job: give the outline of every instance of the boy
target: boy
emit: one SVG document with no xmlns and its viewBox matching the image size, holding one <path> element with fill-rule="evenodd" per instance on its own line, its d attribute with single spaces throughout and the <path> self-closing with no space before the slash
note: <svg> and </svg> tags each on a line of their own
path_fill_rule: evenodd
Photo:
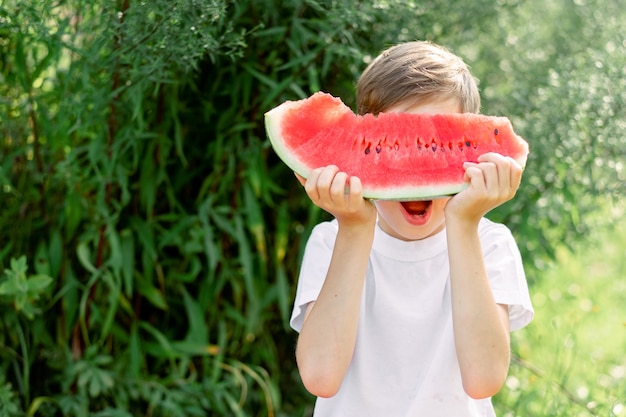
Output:
<svg viewBox="0 0 626 417">
<path fill-rule="evenodd" d="M 309 239 L 303 259 L 291 324 L 300 333 L 296 350 L 298 367 L 305 387 L 316 396 L 315 417 L 375 416 L 456 417 L 495 416 L 490 397 L 501 389 L 509 369 L 510 331 L 526 326 L 534 316 L 519 251 L 509 230 L 482 217 L 489 211 L 514 197 L 521 180 L 522 167 L 510 158 L 491 152 L 464 166 L 469 187 L 455 196 L 426 201 L 367 201 L 361 197 L 361 182 L 333 166 L 316 168 L 306 180 L 299 178 L 312 202 L 336 217 L 315 227 Z M 357 84 L 358 113 L 400 112 L 427 113 L 479 112 L 480 100 L 476 82 L 461 59 L 442 48 L 429 42 L 410 42 L 387 49 L 367 67 Z"/>
</svg>

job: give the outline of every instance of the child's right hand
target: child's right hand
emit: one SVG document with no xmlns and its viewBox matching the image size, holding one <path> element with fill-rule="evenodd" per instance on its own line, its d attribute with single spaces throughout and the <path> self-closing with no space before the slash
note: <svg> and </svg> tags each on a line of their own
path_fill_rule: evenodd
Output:
<svg viewBox="0 0 626 417">
<path fill-rule="evenodd" d="M 338 228 L 324 283 L 316 300 L 310 302 L 307 306 L 296 349 L 297 362 L 302 380 L 309 391 L 315 395 L 323 397 L 332 397 L 338 392 L 352 359 L 355 347 L 362 293 L 370 254 L 374 237 L 377 214 L 374 204 L 363 198 L 360 179 L 339 171 L 338 167 L 333 165 L 312 170 L 307 179 L 295 174 L 313 203 L 337 218 Z"/>
<path fill-rule="evenodd" d="M 338 221 L 341 226 L 359 226 L 375 223 L 377 215 L 374 204 L 363 198 L 361 182 L 358 177 L 350 176 L 344 172 L 340 172 L 337 166 L 331 165 L 330 166 L 314 169 L 307 179 L 295 174 L 299 181 L 303 185 L 308 196 L 314 204 L 333 215 Z"/>
</svg>

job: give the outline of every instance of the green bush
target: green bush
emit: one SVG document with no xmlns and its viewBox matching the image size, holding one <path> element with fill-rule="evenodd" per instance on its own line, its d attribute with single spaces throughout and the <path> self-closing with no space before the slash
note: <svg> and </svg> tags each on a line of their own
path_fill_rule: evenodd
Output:
<svg viewBox="0 0 626 417">
<path fill-rule="evenodd" d="M 227 2 L 68 2 L 11 2 L 2 9 L 3 100 L 1 113 L 9 116 L 2 122 L 2 262 L 26 254 L 35 272 L 52 277 L 55 284 L 34 294 L 29 288 L 19 295 L 27 301 L 19 304 L 4 290 L 2 321 L 2 373 L 7 376 L 4 388 L 12 409 L 35 415 L 206 415 L 207 410 L 224 415 L 251 409 L 275 410 L 279 407 L 278 380 L 268 374 L 278 375 L 277 345 L 267 330 L 282 324 L 274 312 L 277 298 L 288 298 L 284 273 L 269 275 L 268 259 L 274 260 L 273 248 L 258 254 L 260 205 L 242 171 L 241 161 L 233 150 L 246 145 L 222 149 L 222 138 L 212 138 L 206 128 L 221 123 L 195 86 L 199 67 L 223 59 L 236 60 L 243 55 L 247 32 L 235 30 L 227 14 Z M 15 280 L 10 269 L 0 287 L 7 289 Z M 39 295 L 39 312 L 30 307 Z M 35 284 L 39 275 L 22 280 Z M 251 210 L 241 210 L 243 198 Z"/>
<path fill-rule="evenodd" d="M 626 15 L 619 1 L 607 0 L 595 3 L 561 1 L 524 3 L 511 14 L 500 15 L 497 31 L 503 34 L 499 37 L 486 32 L 477 38 L 478 52 L 467 51 L 477 58 L 476 72 L 481 79 L 486 112 L 507 114 L 518 131 L 530 141 L 531 151 L 519 196 L 495 217 L 510 224 L 519 237 L 522 251 L 529 267 L 541 268 L 547 260 L 554 259 L 555 249 L 564 244 L 571 249 L 594 228 L 610 225 L 619 218 L 603 212 L 598 220 L 599 205 L 616 204 L 626 193 L 626 173 L 624 169 L 626 136 L 626 79 L 623 74 L 626 63 L 626 44 L 624 40 L 623 23 Z M 535 280 L 537 275 L 532 271 L 530 279 Z"/>
</svg>

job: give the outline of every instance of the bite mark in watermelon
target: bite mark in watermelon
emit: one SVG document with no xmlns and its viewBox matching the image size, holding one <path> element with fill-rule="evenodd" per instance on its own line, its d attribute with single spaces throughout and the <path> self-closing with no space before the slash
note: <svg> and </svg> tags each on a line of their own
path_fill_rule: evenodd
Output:
<svg viewBox="0 0 626 417">
<path fill-rule="evenodd" d="M 467 161 L 475 162 L 482 153 L 495 152 L 512 157 L 524 167 L 528 153 L 528 143 L 515 133 L 508 118 L 467 113 L 435 114 L 389 113 L 355 115 L 341 100 L 326 93 L 319 92 L 306 99 L 285 102 L 265 114 L 266 131 L 276 153 L 292 170 L 306 178 L 313 169 L 336 164 L 341 171 L 360 178 L 363 186 L 363 197 L 373 199 L 408 200 L 429 199 L 456 194 L 465 188 L 463 163 Z"/>
</svg>

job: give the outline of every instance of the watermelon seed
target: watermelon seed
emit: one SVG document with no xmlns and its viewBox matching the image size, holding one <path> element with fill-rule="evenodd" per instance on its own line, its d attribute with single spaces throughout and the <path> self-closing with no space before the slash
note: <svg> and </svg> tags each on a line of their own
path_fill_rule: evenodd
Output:
<svg viewBox="0 0 626 417">
<path fill-rule="evenodd" d="M 437 145 L 436 143 L 432 143 L 432 150 L 434 153 L 437 149 Z"/>
<path fill-rule="evenodd" d="M 494 135 L 498 135 L 499 134 L 499 130 L 496 128 L 494 131 Z"/>
<path fill-rule="evenodd" d="M 366 155 L 370 153 L 370 151 L 371 151 L 369 146 L 365 149 L 365 153 Z"/>
<path fill-rule="evenodd" d="M 379 144 L 378 144 L 375 149 L 376 149 L 376 153 L 380 153 L 382 149 L 381 145 Z"/>
<path fill-rule="evenodd" d="M 469 141 L 465 141 L 465 145 L 468 147 L 472 146 L 471 145 L 471 142 Z"/>
</svg>

